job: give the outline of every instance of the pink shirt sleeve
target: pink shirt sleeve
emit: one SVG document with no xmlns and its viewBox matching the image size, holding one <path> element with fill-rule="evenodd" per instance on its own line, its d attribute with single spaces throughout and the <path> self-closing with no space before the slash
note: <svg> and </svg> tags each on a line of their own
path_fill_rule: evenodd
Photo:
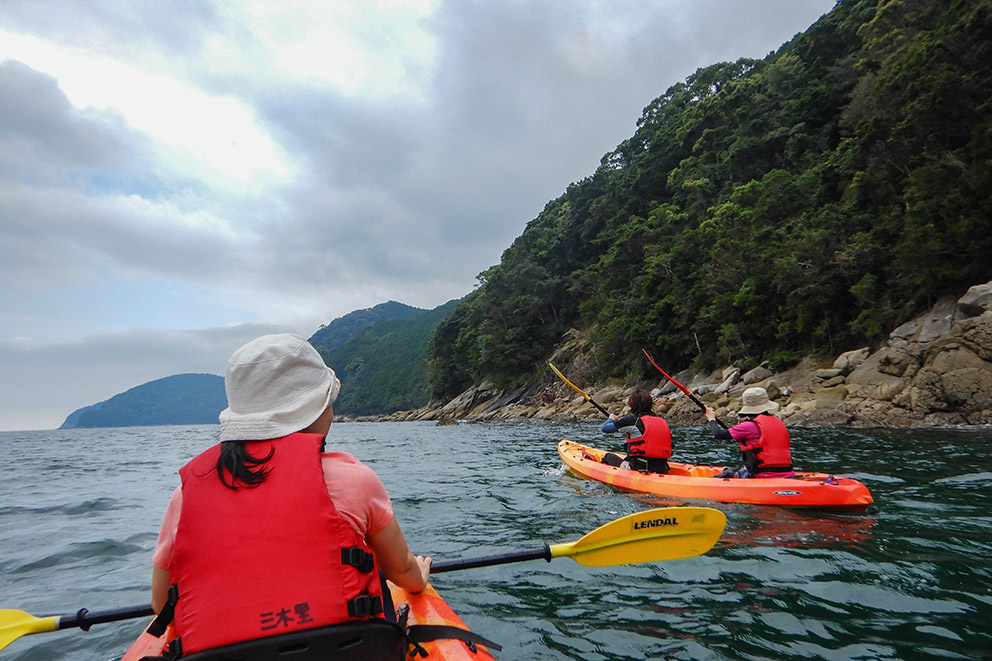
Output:
<svg viewBox="0 0 992 661">
<path fill-rule="evenodd" d="M 182 491 L 180 486 L 174 490 L 167 507 L 162 522 L 158 539 L 152 560 L 154 566 L 167 571 L 173 549 L 177 531 L 181 507 Z"/>
<path fill-rule="evenodd" d="M 392 505 L 384 486 L 376 474 L 350 454 L 342 452 L 331 452 L 320 455 L 325 484 L 337 511 L 365 538 L 383 529 L 393 519 Z M 181 486 L 174 490 L 163 518 L 158 539 L 152 560 L 154 567 L 167 570 L 173 549 L 179 522 L 182 500 Z"/>
<path fill-rule="evenodd" d="M 760 438 L 760 429 L 756 422 L 748 420 L 732 427 L 728 430 L 732 437 L 738 441 L 742 450 L 746 449 L 752 445 L 752 442 Z"/>
<path fill-rule="evenodd" d="M 325 482 L 330 496 L 338 512 L 365 538 L 383 529 L 394 518 L 391 502 L 383 484 L 375 473 L 349 453 L 341 452 L 326 452 L 321 455 Z"/>
</svg>

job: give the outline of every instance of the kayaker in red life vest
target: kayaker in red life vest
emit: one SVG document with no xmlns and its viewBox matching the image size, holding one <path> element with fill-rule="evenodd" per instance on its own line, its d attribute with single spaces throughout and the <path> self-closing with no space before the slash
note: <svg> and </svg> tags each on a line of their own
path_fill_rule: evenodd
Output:
<svg viewBox="0 0 992 661">
<path fill-rule="evenodd" d="M 642 389 L 636 389 L 629 395 L 627 403 L 631 413 L 622 417 L 611 414 L 602 427 L 604 433 L 625 432 L 627 437 L 625 448 L 626 455 L 623 459 L 615 453 L 608 453 L 603 456 L 602 463 L 640 471 L 667 474 L 669 470 L 668 460 L 672 453 L 671 433 L 667 422 L 653 412 L 653 400 L 650 393 Z"/>
<path fill-rule="evenodd" d="M 736 472 L 729 468 L 714 477 L 767 478 L 795 478 L 791 457 L 789 433 L 783 422 L 770 413 L 779 409 L 779 404 L 770 400 L 766 390 L 760 386 L 746 389 L 742 395 L 742 406 L 737 414 L 743 421 L 726 431 L 716 421 L 715 411 L 709 406 L 705 406 L 705 415 L 716 440 L 737 440 L 745 466 Z"/>
<path fill-rule="evenodd" d="M 184 654 L 278 634 L 375 617 L 396 618 L 380 575 L 408 590 L 418 592 L 426 587 L 432 558 L 412 555 L 394 515 L 388 494 L 376 474 L 348 453 L 323 451 L 340 382 L 315 349 L 300 336 L 284 334 L 263 336 L 239 348 L 228 361 L 225 383 L 229 407 L 220 413 L 220 443 L 194 458 L 180 470 L 182 482 L 170 498 L 153 558 L 152 607 L 157 612 L 174 610 L 173 622 Z"/>
</svg>

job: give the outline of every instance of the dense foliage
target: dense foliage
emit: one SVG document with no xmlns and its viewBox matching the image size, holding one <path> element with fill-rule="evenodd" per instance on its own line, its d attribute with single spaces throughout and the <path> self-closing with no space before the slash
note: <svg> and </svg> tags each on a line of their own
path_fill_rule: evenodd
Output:
<svg viewBox="0 0 992 661">
<path fill-rule="evenodd" d="M 593 350 L 599 377 L 647 376 L 652 369 L 639 353 L 643 346 L 672 369 L 771 360 L 781 368 L 805 355 L 835 353 L 882 340 L 891 329 L 946 295 L 959 295 L 992 273 L 992 0 L 842 0 L 829 14 L 767 58 L 717 64 L 698 71 L 646 106 L 634 135 L 604 157 L 597 171 L 548 204 L 494 265 L 479 276 L 480 284 L 439 327 L 430 345 L 431 386 L 436 397 L 451 397 L 471 384 L 488 380 L 504 387 L 531 379 L 569 332 L 581 334 Z"/>
<path fill-rule="evenodd" d="M 343 415 L 368 415 L 414 409 L 428 404 L 430 396 L 425 365 L 428 343 L 440 321 L 451 314 L 459 301 L 452 301 L 430 311 L 401 306 L 415 312 L 411 315 L 404 312 L 393 317 L 354 327 L 350 338 L 330 349 L 319 344 L 318 333 L 311 339 L 327 364 L 333 368 L 342 382 L 341 391 L 334 407 L 336 413 Z M 340 321 L 352 319 L 353 313 L 330 323 L 326 328 L 331 329 Z"/>
<path fill-rule="evenodd" d="M 228 406 L 222 377 L 208 374 L 179 374 L 149 382 L 119 394 L 101 403 L 80 409 L 69 416 L 61 428 L 119 427 L 185 424 L 216 424 L 220 412 Z"/>
<path fill-rule="evenodd" d="M 422 314 L 424 310 L 393 301 L 389 301 L 369 308 L 354 311 L 336 319 L 330 323 L 322 326 L 309 338 L 309 342 L 315 347 L 328 351 L 332 350 L 369 328 L 378 321 L 411 319 Z"/>
</svg>

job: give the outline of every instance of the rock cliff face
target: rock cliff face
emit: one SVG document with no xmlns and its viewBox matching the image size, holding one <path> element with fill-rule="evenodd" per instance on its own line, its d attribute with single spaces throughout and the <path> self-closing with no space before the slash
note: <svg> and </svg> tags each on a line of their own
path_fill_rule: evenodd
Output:
<svg viewBox="0 0 992 661">
<path fill-rule="evenodd" d="M 765 364 L 746 372 L 733 365 L 711 374 L 695 374 L 685 371 L 672 375 L 729 423 L 734 420 L 743 390 L 754 385 L 764 386 L 781 406 L 780 417 L 792 426 L 856 426 L 909 427 L 992 424 L 992 282 L 972 287 L 962 298 L 941 300 L 930 311 L 894 330 L 886 343 L 873 352 L 867 346 L 843 353 L 832 361 L 809 359 L 787 371 L 773 374 Z M 511 390 L 499 390 L 486 383 L 471 389 L 444 405 L 395 414 L 389 420 L 486 421 L 536 419 L 565 420 L 600 419 L 604 416 L 583 397 L 558 380 Z M 658 410 L 673 424 L 696 425 L 705 423 L 700 409 L 664 377 L 658 382 L 621 387 L 589 385 L 576 378 L 575 383 L 607 410 L 622 414 L 627 396 L 635 386 L 651 390 Z M 561 367 L 565 375 L 580 375 L 589 371 L 579 360 Z"/>
</svg>

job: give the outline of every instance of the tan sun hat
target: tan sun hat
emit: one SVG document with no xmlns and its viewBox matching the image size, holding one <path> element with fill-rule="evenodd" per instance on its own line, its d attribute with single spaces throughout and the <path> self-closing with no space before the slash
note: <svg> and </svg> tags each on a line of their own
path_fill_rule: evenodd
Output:
<svg viewBox="0 0 992 661">
<path fill-rule="evenodd" d="M 259 337 L 238 349 L 228 361 L 225 379 L 225 387 L 229 406 L 220 413 L 220 440 L 263 440 L 283 437 L 306 428 L 319 418 L 329 404 L 335 400 L 340 389 L 340 383 L 333 370 L 326 366 L 319 353 L 304 338 L 290 334 L 278 334 Z"/>
<path fill-rule="evenodd" d="M 770 400 L 766 390 L 761 387 L 752 387 L 744 391 L 742 395 L 742 406 L 738 412 L 740 414 L 751 415 L 774 411 L 780 408 L 779 404 Z"/>
</svg>

